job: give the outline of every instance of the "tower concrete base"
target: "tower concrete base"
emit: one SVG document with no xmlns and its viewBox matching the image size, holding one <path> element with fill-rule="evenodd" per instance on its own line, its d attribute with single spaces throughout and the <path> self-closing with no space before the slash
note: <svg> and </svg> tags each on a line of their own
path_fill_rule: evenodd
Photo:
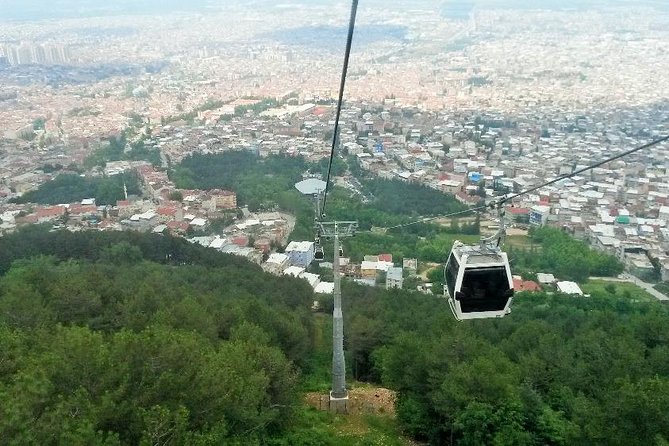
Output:
<svg viewBox="0 0 669 446">
<path fill-rule="evenodd" d="M 348 397 L 348 393 L 343 397 L 338 398 L 333 396 L 331 391 L 329 397 L 329 412 L 337 414 L 348 414 L 348 403 L 349 399 Z"/>
</svg>

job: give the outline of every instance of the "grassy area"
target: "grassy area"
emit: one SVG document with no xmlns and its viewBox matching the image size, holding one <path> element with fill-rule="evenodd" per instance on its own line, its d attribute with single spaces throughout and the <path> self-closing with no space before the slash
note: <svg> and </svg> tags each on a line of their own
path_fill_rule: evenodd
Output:
<svg viewBox="0 0 669 446">
<path fill-rule="evenodd" d="M 353 446 L 372 445 L 403 446 L 413 444 L 402 436 L 394 419 L 386 415 L 334 415 L 327 412 L 311 408 L 303 408 L 299 414 L 300 422 L 285 439 L 285 445 L 314 445 Z"/>
<path fill-rule="evenodd" d="M 454 241 L 458 240 L 466 244 L 479 244 L 479 235 L 440 233 L 434 236 L 425 238 L 410 234 L 387 234 L 383 235 L 366 232 L 361 232 L 355 237 L 344 239 L 344 252 L 355 262 L 361 261 L 365 255 L 374 255 L 382 253 L 391 253 L 396 261 L 403 258 L 416 258 L 421 262 L 445 263 L 447 259 Z"/>
<path fill-rule="evenodd" d="M 322 313 L 315 313 L 314 351 L 306 363 L 303 370 L 302 381 L 302 387 L 305 392 L 324 392 L 329 390 L 331 386 L 332 336 L 332 320 L 330 316 Z"/>
<path fill-rule="evenodd" d="M 656 299 L 646 291 L 634 284 L 629 282 L 623 282 L 599 280 L 591 280 L 580 286 L 584 293 L 599 296 L 613 296 L 629 298 L 635 301 L 650 302 L 656 302 Z"/>
<path fill-rule="evenodd" d="M 525 235 L 510 235 L 505 238 L 505 246 L 512 246 L 515 248 L 525 249 L 529 249 L 533 247 L 538 250 L 541 250 L 541 245 L 537 243 L 533 243 L 530 237 Z"/>
<path fill-rule="evenodd" d="M 662 282 L 655 285 L 654 288 L 661 293 L 669 297 L 669 282 Z"/>
<path fill-rule="evenodd" d="M 445 240 L 449 240 L 450 244 L 451 244 L 456 240 L 460 241 L 466 244 L 471 244 L 475 245 L 479 243 L 481 236 L 477 235 L 459 234 L 441 234 L 437 237 L 443 238 Z"/>
<path fill-rule="evenodd" d="M 440 270 L 443 266 L 443 265 L 439 263 L 429 262 L 419 262 L 418 270 L 417 271 L 417 275 L 426 279 L 427 279 L 427 276 L 430 272 L 431 271 L 436 268 L 440 268 Z"/>
</svg>

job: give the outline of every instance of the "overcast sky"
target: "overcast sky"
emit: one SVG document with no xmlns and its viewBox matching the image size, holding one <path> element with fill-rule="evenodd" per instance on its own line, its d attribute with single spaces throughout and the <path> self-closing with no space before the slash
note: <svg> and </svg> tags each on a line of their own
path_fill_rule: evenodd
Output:
<svg viewBox="0 0 669 446">
<path fill-rule="evenodd" d="M 306 5 L 348 3 L 349 0 L 202 0 L 0 0 L 0 20 L 33 20 L 133 14 L 157 14 L 178 11 L 204 11 L 208 8 L 222 9 L 233 3 L 243 4 L 249 7 L 271 7 L 279 3 L 289 4 L 294 3 L 302 3 Z M 669 0 L 399 0 L 390 2 L 386 0 L 360 0 L 360 5 L 379 6 L 401 8 L 414 7 L 439 9 L 449 3 L 461 6 L 474 5 L 481 7 L 490 7 L 551 8 L 551 9 L 617 5 L 637 5 L 641 4 L 654 5 L 665 9 L 669 8 Z"/>
</svg>

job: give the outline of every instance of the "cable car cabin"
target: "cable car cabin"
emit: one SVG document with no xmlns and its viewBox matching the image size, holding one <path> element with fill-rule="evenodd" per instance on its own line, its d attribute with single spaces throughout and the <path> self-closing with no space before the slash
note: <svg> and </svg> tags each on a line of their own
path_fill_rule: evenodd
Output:
<svg viewBox="0 0 669 446">
<path fill-rule="evenodd" d="M 512 278 L 507 255 L 496 247 L 469 246 L 455 240 L 444 271 L 445 281 L 445 290 L 452 312 L 457 320 L 469 319 L 502 317 L 510 312 L 510 306 L 514 292 Z"/>
<path fill-rule="evenodd" d="M 315 241 L 314 259 L 315 261 L 320 262 L 324 260 L 324 251 L 320 243 L 320 239 L 318 237 Z"/>
<path fill-rule="evenodd" d="M 320 245 L 320 241 L 317 239 L 315 243 L 314 256 L 314 260 L 318 262 L 320 262 L 324 260 L 324 251 L 322 245 Z M 339 257 L 343 257 L 344 253 L 342 247 L 339 247 Z"/>
<path fill-rule="evenodd" d="M 314 256 L 314 260 L 319 262 L 324 260 L 324 252 L 322 247 L 318 246 L 315 249 Z"/>
</svg>

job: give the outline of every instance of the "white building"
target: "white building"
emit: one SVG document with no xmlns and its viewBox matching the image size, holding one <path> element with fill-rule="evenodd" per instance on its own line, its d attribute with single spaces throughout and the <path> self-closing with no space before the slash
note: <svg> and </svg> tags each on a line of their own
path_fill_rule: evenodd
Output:
<svg viewBox="0 0 669 446">
<path fill-rule="evenodd" d="M 529 216 L 529 220 L 530 224 L 535 225 L 541 226 L 545 225 L 548 218 L 551 210 L 550 206 L 540 205 L 536 205 L 531 208 Z"/>
<path fill-rule="evenodd" d="M 540 284 L 545 285 L 552 284 L 556 282 L 555 278 L 553 274 L 545 273 L 537 273 L 537 280 Z"/>
<path fill-rule="evenodd" d="M 264 270 L 273 274 L 279 275 L 288 267 L 289 263 L 289 259 L 287 255 L 279 253 L 272 253 L 267 260 L 262 266 Z"/>
<path fill-rule="evenodd" d="M 293 241 L 285 248 L 285 253 L 289 258 L 292 265 L 305 268 L 309 266 L 314 259 L 314 242 L 306 241 L 297 242 Z"/>
<path fill-rule="evenodd" d="M 575 282 L 565 281 L 560 281 L 556 284 L 559 292 L 566 294 L 584 295 L 579 286 Z"/>
<path fill-rule="evenodd" d="M 403 284 L 403 269 L 400 267 L 391 267 L 387 269 L 386 282 L 386 289 L 393 288 L 402 288 Z"/>
<path fill-rule="evenodd" d="M 658 219 L 668 222 L 669 222 L 669 206 L 661 206 L 659 210 L 659 215 Z"/>
<path fill-rule="evenodd" d="M 316 285 L 315 289 L 315 293 L 320 294 L 333 294 L 334 290 L 334 283 L 332 282 L 321 282 Z"/>
<path fill-rule="evenodd" d="M 299 275 L 299 278 L 303 279 L 307 281 L 311 287 L 315 289 L 320 282 L 320 278 L 319 275 L 311 273 L 305 272 L 304 272 Z"/>
<path fill-rule="evenodd" d="M 295 266 L 291 266 L 287 268 L 283 271 L 284 276 L 285 275 L 289 275 L 294 277 L 298 277 L 305 271 L 304 268 L 299 267 Z"/>
</svg>

